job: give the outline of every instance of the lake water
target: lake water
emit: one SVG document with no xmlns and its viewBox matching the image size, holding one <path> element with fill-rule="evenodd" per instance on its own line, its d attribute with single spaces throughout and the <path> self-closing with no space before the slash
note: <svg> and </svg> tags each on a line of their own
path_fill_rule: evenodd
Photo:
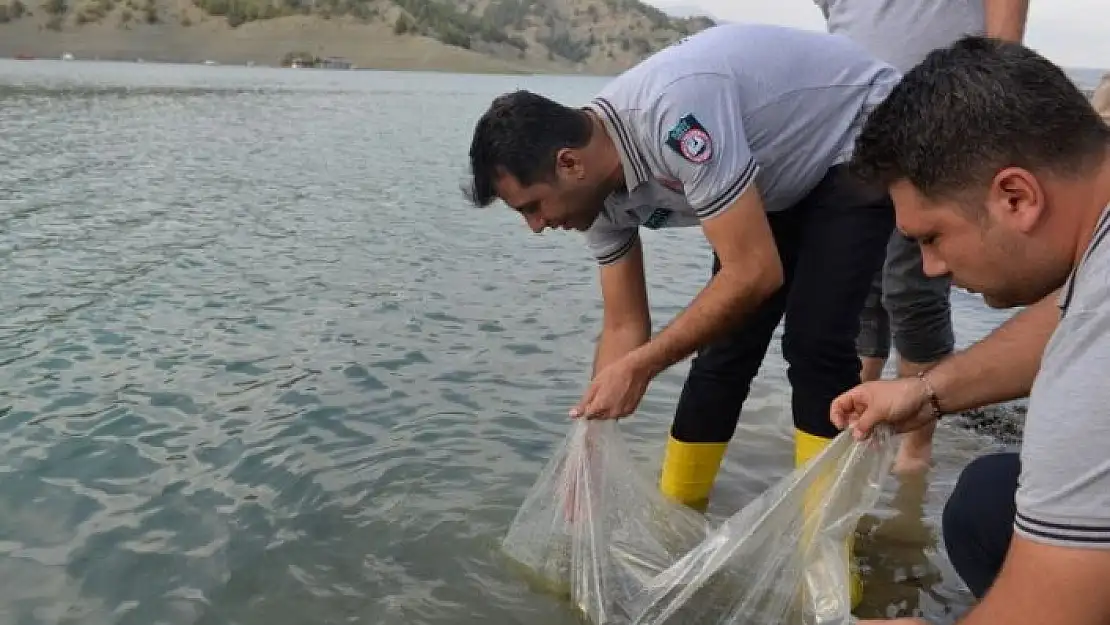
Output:
<svg viewBox="0 0 1110 625">
<path fill-rule="evenodd" d="M 465 76 L 444 74 L 300 71 L 258 68 L 2 61 L 0 67 L 0 249 L 5 274 L 0 325 L 0 623 L 160 624 L 567 624 L 577 622 L 564 603 L 532 591 L 497 559 L 497 544 L 546 459 L 568 429 L 566 413 L 586 383 L 599 316 L 594 267 L 579 237 L 564 233 L 535 236 L 507 209 L 470 209 L 459 192 L 472 123 L 496 93 L 525 86 L 580 104 L 605 82 L 602 78 Z M 921 611 L 944 622 L 968 602 L 936 546 L 938 514 L 960 468 L 976 454 L 998 445 L 981 435 L 943 425 L 938 433 L 938 466 L 926 484 L 891 484 L 889 495 L 864 527 L 869 596 L 861 615 Z M 790 468 L 792 450 L 783 364 L 775 344 L 748 404 L 712 507 L 718 515 L 735 510 Z M 645 235 L 654 323 L 670 319 L 699 289 L 709 268 L 708 250 L 695 231 Z M 646 472 L 656 469 L 685 364 L 662 375 L 624 429 Z M 1007 316 L 959 292 L 954 295 L 960 343 L 974 341 Z"/>
</svg>

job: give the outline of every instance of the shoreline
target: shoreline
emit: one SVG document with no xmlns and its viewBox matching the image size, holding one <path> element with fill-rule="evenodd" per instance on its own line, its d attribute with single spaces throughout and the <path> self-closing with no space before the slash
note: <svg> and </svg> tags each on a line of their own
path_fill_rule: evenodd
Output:
<svg viewBox="0 0 1110 625">
<path fill-rule="evenodd" d="M 22 58 L 11 56 L 0 55 L 0 62 L 7 63 L 102 63 L 136 65 L 194 66 L 218 68 L 229 68 L 289 70 L 304 72 L 406 72 L 418 73 L 494 75 L 515 76 L 530 75 L 606 77 L 612 74 L 581 72 L 562 72 L 525 69 L 477 68 L 466 70 L 458 70 L 443 66 L 434 66 L 428 67 L 400 65 L 362 66 L 341 69 L 337 68 L 294 68 L 278 64 L 254 63 L 215 62 L 211 63 L 183 60 L 148 59 L 140 57 L 134 59 L 122 58 L 84 58 L 75 56 L 68 59 L 60 57 L 36 57 Z"/>
<path fill-rule="evenodd" d="M 325 72 L 407 72 L 449 74 L 499 75 L 505 76 L 616 77 L 620 72 L 540 68 L 503 66 L 491 57 L 491 63 L 454 63 L 434 64 L 395 62 L 356 66 L 348 68 L 294 68 L 277 63 L 220 61 L 209 59 L 202 61 L 187 59 L 153 59 L 138 55 L 129 58 L 110 56 L 83 57 L 68 51 L 55 55 L 36 55 L 24 57 L 0 53 L 0 62 L 84 62 L 159 65 L 175 65 L 272 69 Z M 62 58 L 67 54 L 73 54 L 73 58 Z"/>
<path fill-rule="evenodd" d="M 139 56 L 133 58 L 101 57 L 88 58 L 75 56 L 69 59 L 63 58 L 64 52 L 55 56 L 33 56 L 26 58 L 0 52 L 0 62 L 85 62 L 131 64 L 180 65 L 197 66 L 275 69 L 295 69 L 301 71 L 354 72 L 398 72 L 489 75 L 498 76 L 533 76 L 613 78 L 620 72 L 556 70 L 552 69 L 534 68 L 476 67 L 461 69 L 448 65 L 428 65 L 397 63 L 384 64 L 377 66 L 355 66 L 348 68 L 293 68 L 275 63 L 243 62 L 221 62 L 207 63 L 203 61 L 180 59 L 149 59 Z M 1089 99 L 1093 98 L 1096 87 L 1079 85 L 1081 92 Z M 1078 67 L 1065 69 L 1066 71 L 1093 72 L 1108 71 L 1097 68 Z"/>
</svg>

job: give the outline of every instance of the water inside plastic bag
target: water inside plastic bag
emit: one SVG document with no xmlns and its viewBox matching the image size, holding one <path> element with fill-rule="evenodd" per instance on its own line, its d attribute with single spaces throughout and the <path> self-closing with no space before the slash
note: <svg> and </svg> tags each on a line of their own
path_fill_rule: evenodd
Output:
<svg viewBox="0 0 1110 625">
<path fill-rule="evenodd" d="M 715 528 L 699 513 L 665 497 L 632 458 L 615 421 L 576 420 L 526 497 L 501 544 L 506 554 L 525 567 L 546 586 L 566 597 L 594 625 L 795 625 L 845 625 L 854 621 L 850 613 L 848 542 L 860 517 L 876 503 L 895 450 L 889 430 L 879 430 L 866 442 L 856 442 L 846 431 L 833 440 L 822 453 L 791 473 Z"/>
</svg>

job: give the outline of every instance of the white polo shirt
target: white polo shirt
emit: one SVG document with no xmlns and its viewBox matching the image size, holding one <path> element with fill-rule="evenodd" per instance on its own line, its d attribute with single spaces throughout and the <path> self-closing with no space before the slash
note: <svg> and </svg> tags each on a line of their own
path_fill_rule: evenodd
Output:
<svg viewBox="0 0 1110 625">
<path fill-rule="evenodd" d="M 1062 290 L 1059 302 L 1063 317 L 1047 344 L 1029 399 L 1021 452 L 1021 475 L 1015 499 L 1016 509 L 1015 532 L 1028 540 L 1068 547 L 1110 549 L 1110 386 L 1107 382 L 1110 375 L 1110 207 L 1105 208 L 1086 251 Z"/>
<path fill-rule="evenodd" d="M 586 106 L 600 116 L 619 151 L 627 189 L 610 195 L 602 213 L 586 233 L 587 244 L 601 265 L 623 258 L 637 238 L 640 225 L 649 228 L 695 226 L 727 209 L 755 181 L 768 212 L 784 210 L 799 201 L 824 177 L 830 167 L 848 161 L 864 118 L 889 92 L 902 76 L 893 67 L 873 57 L 856 43 L 842 36 L 762 24 L 728 24 L 707 29 L 660 51 L 613 80 Z"/>
</svg>

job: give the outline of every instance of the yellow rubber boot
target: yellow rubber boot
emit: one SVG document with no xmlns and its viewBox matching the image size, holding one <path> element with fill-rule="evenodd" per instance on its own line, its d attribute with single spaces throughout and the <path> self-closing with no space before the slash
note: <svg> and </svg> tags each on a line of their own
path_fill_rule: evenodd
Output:
<svg viewBox="0 0 1110 625">
<path fill-rule="evenodd" d="M 686 443 L 669 436 L 667 442 L 660 480 L 660 489 L 663 494 L 701 512 L 706 511 L 710 493 L 727 447 L 728 443 Z"/>
<path fill-rule="evenodd" d="M 806 433 L 800 430 L 795 430 L 795 466 L 800 467 L 822 452 L 831 440 Z M 862 582 L 859 576 L 853 553 L 854 535 L 850 535 L 848 539 L 850 601 L 853 611 L 857 608 L 862 599 L 863 589 Z"/>
</svg>

